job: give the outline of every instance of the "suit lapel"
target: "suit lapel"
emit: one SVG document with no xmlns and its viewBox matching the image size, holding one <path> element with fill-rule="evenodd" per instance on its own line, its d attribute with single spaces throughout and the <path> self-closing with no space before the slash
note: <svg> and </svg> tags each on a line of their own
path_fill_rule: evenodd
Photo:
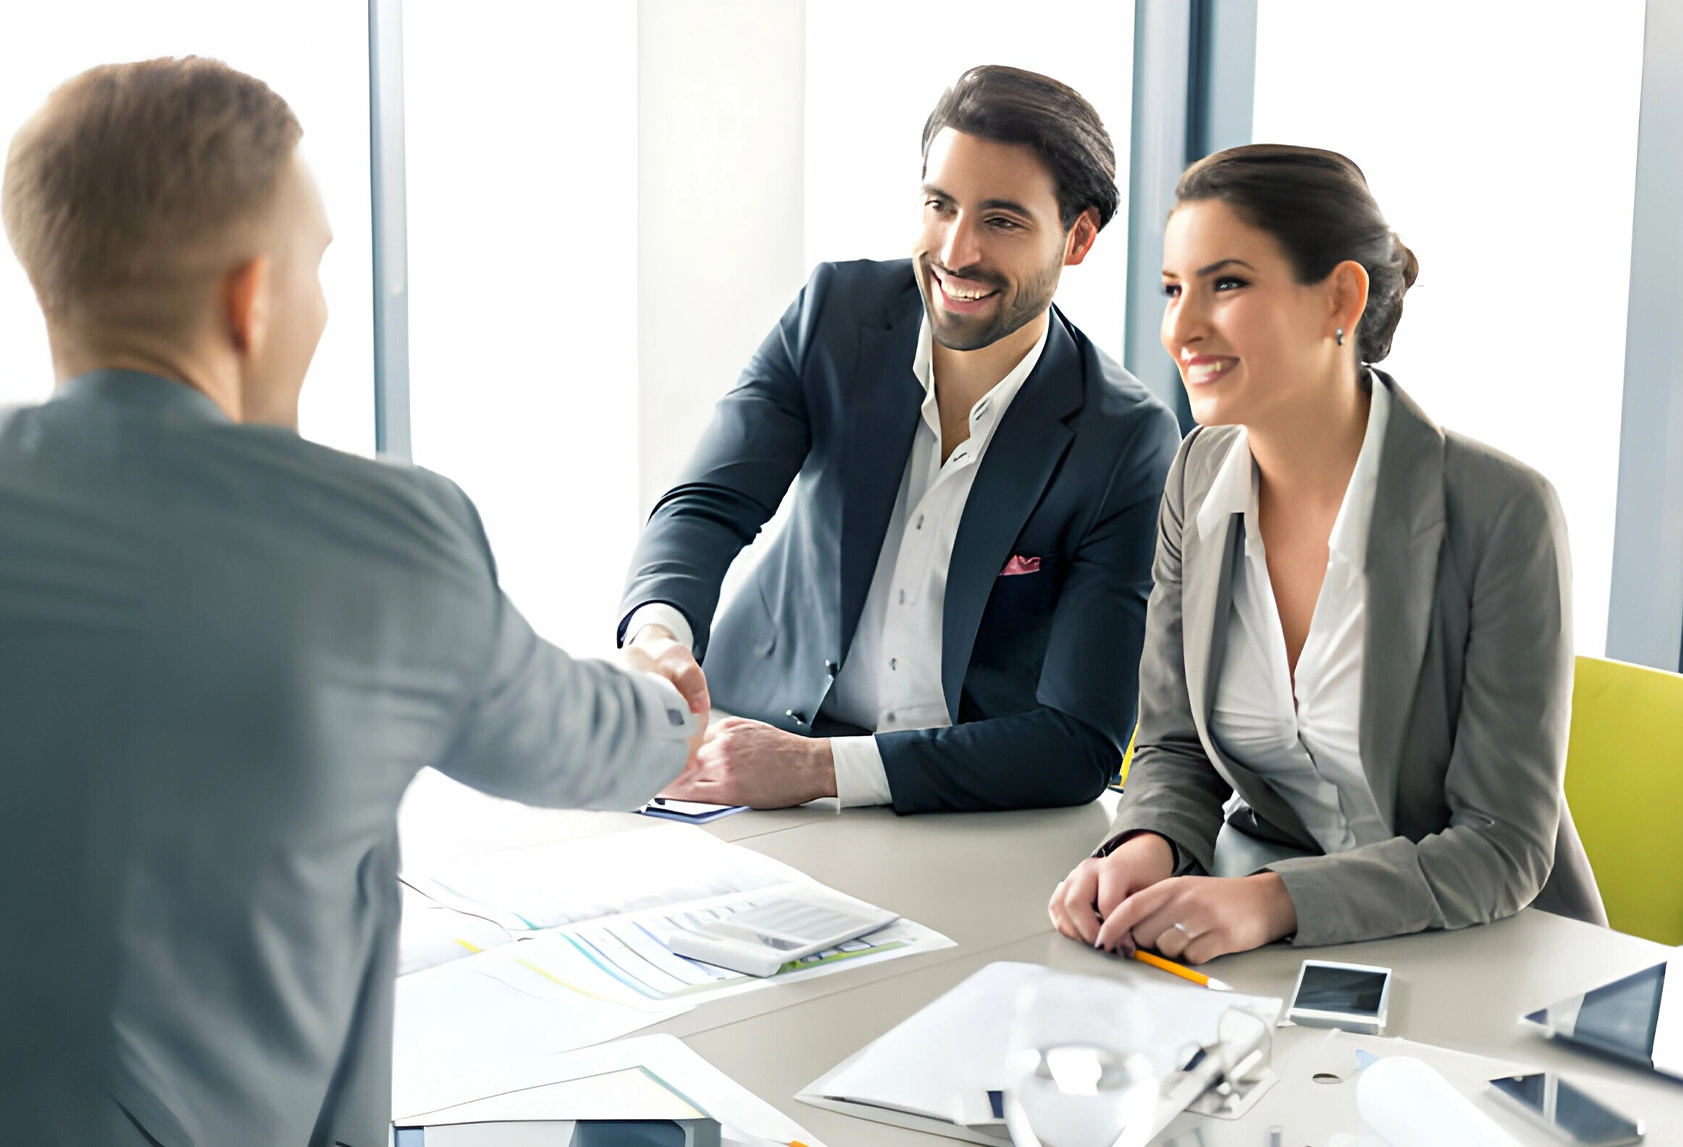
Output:
<svg viewBox="0 0 1683 1147">
<path fill-rule="evenodd" d="M 1397 781 L 1405 725 L 1413 703 L 1432 616 L 1440 554 L 1445 535 L 1444 442 L 1442 433 L 1389 377 L 1376 371 L 1380 385 L 1390 385 L 1393 401 L 1380 468 L 1367 551 L 1368 598 L 1359 737 L 1360 753 L 1383 822 L 1393 826 Z"/>
<path fill-rule="evenodd" d="M 942 686 L 950 718 L 956 724 L 964 677 L 969 664 L 979 623 L 996 578 L 1011 556 L 1012 547 L 1074 436 L 1064 421 L 1081 408 L 1083 392 L 1082 366 L 1074 340 L 1064 328 L 1061 314 L 1054 308 L 1049 317 L 1050 329 L 1042 356 L 1010 405 L 982 459 L 963 512 L 950 558 L 943 612 Z"/>
<path fill-rule="evenodd" d="M 847 434 L 841 540 L 839 557 L 841 619 L 844 648 L 850 647 L 877 564 L 918 423 L 924 391 L 912 369 L 922 312 L 921 295 L 909 293 L 910 310 L 894 316 L 889 327 L 861 329 L 858 366 L 845 402 Z"/>
<path fill-rule="evenodd" d="M 1231 608 L 1233 564 L 1243 545 L 1243 516 L 1230 514 L 1226 529 L 1215 529 L 1207 540 L 1201 535 L 1196 522 L 1196 507 L 1186 506 L 1182 543 L 1182 567 L 1185 577 L 1182 587 L 1182 621 L 1188 695 L 1200 737 L 1209 745 L 1208 721 L 1225 642 L 1227 625 L 1215 626 L 1218 617 L 1225 621 Z"/>
</svg>

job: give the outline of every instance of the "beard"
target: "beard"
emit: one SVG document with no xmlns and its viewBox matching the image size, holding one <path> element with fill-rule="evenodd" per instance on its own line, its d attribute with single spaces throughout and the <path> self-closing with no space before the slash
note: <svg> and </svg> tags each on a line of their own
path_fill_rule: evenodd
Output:
<svg viewBox="0 0 1683 1147">
<path fill-rule="evenodd" d="M 998 301 L 992 313 L 967 316 L 948 313 L 939 303 L 939 294 L 927 254 L 917 258 L 921 288 L 933 338 L 946 348 L 958 351 L 972 351 L 988 346 L 1012 334 L 1046 310 L 1052 301 L 1061 275 L 1062 259 L 1051 261 L 1012 296 L 1009 283 L 999 275 L 981 268 L 952 269 L 954 276 L 987 284 L 998 292 Z"/>
</svg>

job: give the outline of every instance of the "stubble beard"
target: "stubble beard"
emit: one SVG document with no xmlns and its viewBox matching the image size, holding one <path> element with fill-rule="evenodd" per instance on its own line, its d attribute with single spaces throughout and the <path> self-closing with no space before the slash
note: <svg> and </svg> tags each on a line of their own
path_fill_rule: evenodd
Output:
<svg viewBox="0 0 1683 1147">
<path fill-rule="evenodd" d="M 990 272 L 967 269 L 953 272 L 958 276 L 986 283 L 998 290 L 1000 302 L 992 314 L 969 317 L 952 315 L 939 304 L 939 292 L 927 256 L 919 256 L 921 285 L 932 335 L 943 346 L 954 351 L 970 351 L 984 348 L 1014 333 L 1046 310 L 1055 295 L 1062 268 L 1062 259 L 1050 263 L 1013 295 L 1008 294 L 1009 283 Z"/>
</svg>

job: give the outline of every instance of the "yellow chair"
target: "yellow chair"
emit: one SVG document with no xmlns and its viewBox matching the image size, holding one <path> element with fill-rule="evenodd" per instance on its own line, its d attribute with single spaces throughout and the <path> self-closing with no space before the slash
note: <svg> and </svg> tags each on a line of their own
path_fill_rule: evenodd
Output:
<svg viewBox="0 0 1683 1147">
<path fill-rule="evenodd" d="M 1683 675 L 1592 657 L 1577 657 L 1565 785 L 1568 802 L 1601 891 L 1612 928 L 1672 946 L 1683 944 L 1683 747 Z"/>
<path fill-rule="evenodd" d="M 1137 721 L 1127 746 L 1116 778 L 1109 787 L 1119 792 L 1123 790 L 1129 771 L 1137 737 Z"/>
</svg>

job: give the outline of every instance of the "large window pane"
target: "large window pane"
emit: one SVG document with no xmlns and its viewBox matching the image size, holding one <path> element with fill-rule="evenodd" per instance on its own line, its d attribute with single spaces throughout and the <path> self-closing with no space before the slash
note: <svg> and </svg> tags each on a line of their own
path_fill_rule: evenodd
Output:
<svg viewBox="0 0 1683 1147">
<path fill-rule="evenodd" d="M 578 5 L 522 0 L 466 5 L 444 0 L 412 0 L 404 6 L 412 437 L 414 460 L 451 476 L 475 499 L 483 517 L 507 590 L 539 631 L 577 653 L 610 649 L 619 590 L 637 527 L 637 146 L 636 5 Z"/>
<path fill-rule="evenodd" d="M 158 0 L 143 5 L 112 0 L 61 0 L 52 4 L 18 5 L 7 10 L 5 36 L 0 39 L 0 134 L 7 141 L 59 83 L 95 64 L 168 56 L 213 56 L 264 80 L 290 103 L 305 128 L 303 148 L 321 188 L 335 236 L 321 270 L 331 316 L 303 393 L 300 414 L 303 434 L 339 448 L 372 453 L 373 441 L 368 85 L 366 7 L 343 0 L 295 0 L 280 11 L 217 0 Z M 49 395 L 53 378 L 43 324 L 23 271 L 11 257 L 0 258 L 0 402 L 37 401 Z"/>
<path fill-rule="evenodd" d="M 1421 279 L 1409 294 L 1392 356 L 1383 364 L 1438 422 L 1500 448 L 1542 471 L 1559 490 L 1572 536 L 1577 649 L 1599 655 L 1605 640 L 1612 549 L 1644 13 L 1642 0 L 1470 4 L 1451 0 L 1358 4 L 1329 0 L 1262 0 L 1259 12 L 1254 138 L 1333 148 L 1361 164 L 1388 219 L 1421 260 Z"/>
</svg>

